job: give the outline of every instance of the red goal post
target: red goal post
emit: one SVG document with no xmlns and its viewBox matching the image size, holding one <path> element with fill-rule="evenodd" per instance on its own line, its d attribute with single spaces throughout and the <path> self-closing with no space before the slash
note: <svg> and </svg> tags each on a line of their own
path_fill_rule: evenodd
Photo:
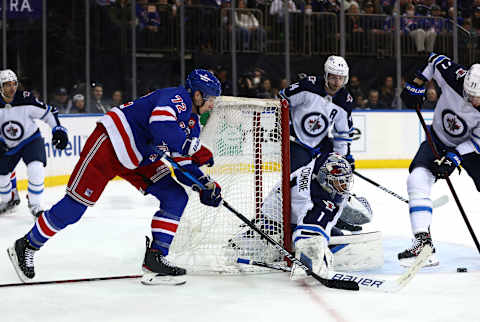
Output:
<svg viewBox="0 0 480 322">
<path fill-rule="evenodd" d="M 221 184 L 223 198 L 270 236 L 290 250 L 291 246 L 290 217 L 290 189 L 289 114 L 287 108 L 282 108 L 280 100 L 231 97 L 219 97 L 215 103 L 215 107 L 201 133 L 200 141 L 213 151 L 215 164 L 212 168 L 202 167 L 203 171 Z M 234 273 L 246 271 L 261 271 L 265 269 L 235 263 L 238 257 L 257 261 L 266 262 L 281 260 L 278 252 L 269 246 L 224 207 L 213 208 L 202 205 L 196 193 L 190 191 L 188 204 L 171 247 L 169 257 L 175 264 L 186 267 L 189 272 L 218 273 Z"/>
</svg>

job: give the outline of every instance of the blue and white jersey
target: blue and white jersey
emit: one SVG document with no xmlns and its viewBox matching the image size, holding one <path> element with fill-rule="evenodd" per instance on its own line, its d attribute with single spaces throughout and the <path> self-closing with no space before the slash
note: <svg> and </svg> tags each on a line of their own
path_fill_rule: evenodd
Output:
<svg viewBox="0 0 480 322">
<path fill-rule="evenodd" d="M 468 69 L 454 62 L 449 58 L 445 56 L 432 53 L 429 57 L 425 67 L 420 72 L 417 76 L 425 81 L 434 79 L 440 87 L 442 92 L 435 107 L 432 126 L 436 135 L 441 141 L 445 145 L 456 149 L 461 155 L 473 152 L 480 153 L 480 111 L 475 108 L 463 98 L 463 84 Z"/>
<path fill-rule="evenodd" d="M 117 156 L 122 165 L 129 169 L 133 169 L 139 166 L 143 159 L 150 157 L 155 146 L 160 147 L 174 153 L 182 154 L 182 148 L 186 139 L 190 134 L 189 122 L 192 114 L 192 101 L 189 93 L 183 86 L 160 89 L 146 95 L 134 101 L 113 108 L 98 121 L 105 126 Z"/>
<path fill-rule="evenodd" d="M 41 137 L 38 126 L 34 120 L 38 119 L 46 123 L 52 128 L 60 125 L 58 118 L 58 113 L 54 107 L 47 105 L 40 101 L 27 91 L 17 91 L 11 103 L 6 103 L 0 94 L 0 124 L 1 130 L 0 134 L 11 151 L 17 150 L 29 142 L 36 138 Z"/>
<path fill-rule="evenodd" d="M 332 129 L 334 151 L 343 155 L 348 154 L 348 145 L 351 141 L 350 134 L 353 125 L 351 114 L 353 107 L 353 98 L 345 88 L 340 89 L 333 97 L 326 93 L 324 86 L 324 80 L 313 76 L 309 76 L 295 83 L 280 92 L 281 96 L 289 101 L 291 122 L 293 129 L 293 135 L 302 142 L 311 147 L 317 147 Z"/>
</svg>

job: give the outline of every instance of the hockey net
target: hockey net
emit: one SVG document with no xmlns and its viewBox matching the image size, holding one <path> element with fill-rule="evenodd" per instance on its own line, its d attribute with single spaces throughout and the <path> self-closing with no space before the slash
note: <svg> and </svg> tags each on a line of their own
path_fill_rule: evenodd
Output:
<svg viewBox="0 0 480 322">
<path fill-rule="evenodd" d="M 215 107 L 202 131 L 200 138 L 202 143 L 210 148 L 214 156 L 215 164 L 212 168 L 202 167 L 203 171 L 209 175 L 221 185 L 223 198 L 233 207 L 275 240 L 290 249 L 290 237 L 289 141 L 288 110 L 281 108 L 279 100 L 255 99 L 232 97 L 219 97 L 215 103 Z M 266 270 L 258 267 L 236 263 L 238 258 L 264 262 L 271 262 L 283 260 L 279 253 L 241 222 L 236 216 L 223 206 L 215 208 L 205 206 L 200 203 L 197 193 L 189 191 L 189 201 L 170 249 L 169 257 L 175 264 L 187 268 L 189 273 L 220 273 L 233 274 L 241 272 L 260 272 Z M 270 202 L 264 202 L 268 196 L 273 194 L 275 198 L 269 198 Z"/>
</svg>

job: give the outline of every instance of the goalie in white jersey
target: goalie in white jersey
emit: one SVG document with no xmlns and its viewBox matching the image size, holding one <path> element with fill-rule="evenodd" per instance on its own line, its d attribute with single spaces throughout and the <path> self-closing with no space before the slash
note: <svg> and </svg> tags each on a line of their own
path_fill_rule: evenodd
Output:
<svg viewBox="0 0 480 322">
<path fill-rule="evenodd" d="M 68 142 L 67 130 L 60 125 L 56 109 L 39 101 L 28 91 L 17 91 L 18 81 L 16 74 L 8 69 L 0 71 L 0 130 L 0 211 L 11 206 L 14 199 L 12 195 L 12 185 L 10 181 L 10 177 L 21 158 L 27 166 L 29 207 L 32 215 L 37 216 L 42 210 L 41 201 L 44 185 L 46 157 L 44 140 L 41 135 L 38 127 L 34 120 L 38 119 L 48 124 L 52 129 L 53 136 L 52 145 L 57 149 L 65 149 Z"/>
<path fill-rule="evenodd" d="M 473 180 L 478 191 L 480 190 L 480 64 L 475 64 L 468 70 L 445 56 L 432 53 L 429 57 L 426 65 L 407 82 L 401 96 L 407 107 L 414 108 L 422 104 L 425 91 L 423 86 L 427 81 L 434 79 L 440 87 L 442 92 L 436 106 L 430 131 L 440 158 L 435 157 L 432 150 L 426 140 L 421 144 L 409 168 L 410 174 L 407 181 L 411 226 L 415 238 L 412 247 L 398 254 L 399 261 L 405 265 L 409 265 L 416 257 L 427 243 L 433 247 L 430 232 L 430 226 L 432 222 L 432 210 L 431 189 L 436 180 L 446 178 L 461 164 L 468 174 Z M 434 254 L 426 265 L 433 266 L 439 263 Z"/>
</svg>

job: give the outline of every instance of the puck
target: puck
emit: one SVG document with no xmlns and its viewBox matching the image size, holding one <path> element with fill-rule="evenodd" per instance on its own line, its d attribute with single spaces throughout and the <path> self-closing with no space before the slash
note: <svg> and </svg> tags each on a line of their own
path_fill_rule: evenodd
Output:
<svg viewBox="0 0 480 322">
<path fill-rule="evenodd" d="M 457 270 L 458 274 L 459 273 L 467 272 L 467 268 L 463 267 L 458 267 Z"/>
</svg>

